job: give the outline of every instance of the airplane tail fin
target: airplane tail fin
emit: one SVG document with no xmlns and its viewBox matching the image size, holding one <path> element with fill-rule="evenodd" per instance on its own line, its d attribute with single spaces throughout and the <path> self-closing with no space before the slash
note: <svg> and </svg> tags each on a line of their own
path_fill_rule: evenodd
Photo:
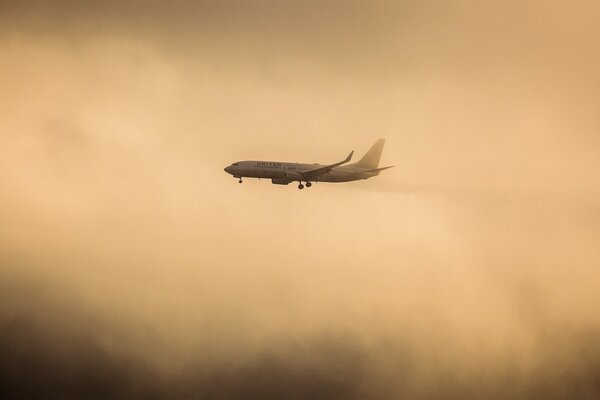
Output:
<svg viewBox="0 0 600 400">
<path fill-rule="evenodd" d="M 359 167 L 372 169 L 376 169 L 378 166 L 382 151 L 386 140 L 382 138 L 377 141 L 369 150 L 358 162 L 352 165 Z"/>
</svg>

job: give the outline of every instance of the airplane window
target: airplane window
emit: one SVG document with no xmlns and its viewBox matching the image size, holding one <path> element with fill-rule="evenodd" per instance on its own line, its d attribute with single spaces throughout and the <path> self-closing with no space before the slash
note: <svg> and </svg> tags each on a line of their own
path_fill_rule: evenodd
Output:
<svg viewBox="0 0 600 400">
<path fill-rule="evenodd" d="M 239 166 L 239 163 L 233 163 L 233 166 Z"/>
</svg>

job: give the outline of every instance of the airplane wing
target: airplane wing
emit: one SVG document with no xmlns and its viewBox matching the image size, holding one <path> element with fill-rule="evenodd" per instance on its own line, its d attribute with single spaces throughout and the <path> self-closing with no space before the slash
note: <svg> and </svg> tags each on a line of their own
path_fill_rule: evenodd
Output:
<svg viewBox="0 0 600 400">
<path fill-rule="evenodd" d="M 311 178 L 319 176 L 330 172 L 334 168 L 350 161 L 354 152 L 353 150 L 345 160 L 332 164 L 300 172 L 303 178 Z"/>
</svg>

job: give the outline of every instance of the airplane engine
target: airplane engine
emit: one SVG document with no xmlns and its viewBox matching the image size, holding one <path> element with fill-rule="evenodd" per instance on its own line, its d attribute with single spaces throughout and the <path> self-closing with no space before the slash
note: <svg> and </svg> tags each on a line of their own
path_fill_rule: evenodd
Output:
<svg viewBox="0 0 600 400">
<path fill-rule="evenodd" d="M 289 181 L 300 181 L 302 180 L 302 176 L 300 173 L 294 172 L 286 172 L 285 175 L 285 179 Z"/>
<path fill-rule="evenodd" d="M 281 178 L 276 178 L 272 179 L 272 184 L 284 185 L 288 185 L 290 182 L 289 180 Z"/>
</svg>

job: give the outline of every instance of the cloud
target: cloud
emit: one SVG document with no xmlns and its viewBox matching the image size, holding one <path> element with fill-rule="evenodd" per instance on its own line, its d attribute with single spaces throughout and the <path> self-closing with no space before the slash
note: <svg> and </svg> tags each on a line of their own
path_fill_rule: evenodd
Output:
<svg viewBox="0 0 600 400">
<path fill-rule="evenodd" d="M 307 3 L 27 3 L 1 4 L 0 93 L 0 344 L 3 397 L 110 397 L 573 398 L 598 398 L 597 298 L 600 225 L 598 202 L 597 34 L 597 9 L 593 4 L 487 3 L 332 3 L 325 6 Z M 305 191 L 248 180 L 241 186 L 222 170 L 235 159 L 266 159 L 314 162 L 334 161 L 353 149 L 360 155 L 379 137 L 387 137 L 382 163 L 397 166 L 372 180 L 344 185 L 319 184 Z"/>
<path fill-rule="evenodd" d="M 483 355 L 475 342 L 454 347 L 451 337 L 431 335 L 422 341 L 410 335 L 405 342 L 397 337 L 369 342 L 356 337 L 353 333 L 331 330 L 292 339 L 288 336 L 271 338 L 253 353 L 234 352 L 213 357 L 200 351 L 194 355 L 192 362 L 178 362 L 175 367 L 166 368 L 153 355 L 143 354 L 135 343 L 131 348 L 114 349 L 108 343 L 131 339 L 130 332 L 118 329 L 113 321 L 109 323 L 95 310 L 81 303 L 71 294 L 54 295 L 27 280 L 16 279 L 3 282 L 3 298 L 11 298 L 11 307 L 4 305 L 0 317 L 0 350 L 3 360 L 0 376 L 3 398 L 63 397 L 128 397 L 277 398 L 427 398 L 597 398 L 599 389 L 596 383 L 600 372 L 600 347 L 596 344 L 597 330 L 558 326 L 537 316 L 528 321 L 533 333 L 533 353 L 520 352 Z M 532 300 L 525 300 L 524 307 L 533 307 Z M 201 335 L 195 339 L 199 343 L 207 339 Z M 166 342 L 163 350 L 169 351 L 170 344 Z"/>
</svg>

